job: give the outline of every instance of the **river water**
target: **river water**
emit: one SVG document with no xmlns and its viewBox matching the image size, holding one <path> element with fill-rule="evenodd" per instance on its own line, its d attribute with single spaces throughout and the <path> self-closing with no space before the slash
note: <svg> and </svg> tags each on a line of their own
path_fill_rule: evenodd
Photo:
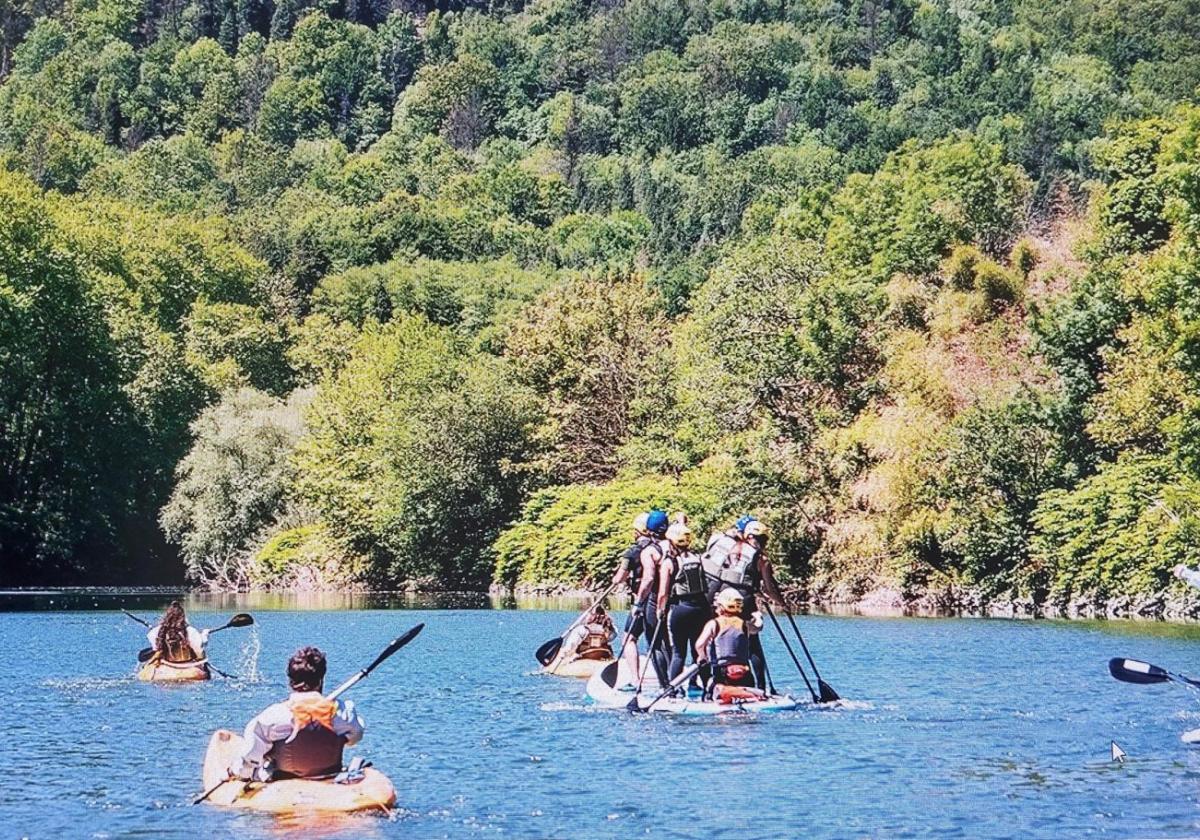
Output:
<svg viewBox="0 0 1200 840">
<path fill-rule="evenodd" d="M 151 618 L 167 599 L 164 595 L 0 594 L 0 703 L 8 729 L 3 750 L 7 772 L 0 779 L 0 826 L 4 837 L 277 837 L 286 835 L 389 838 L 484 837 L 590 838 L 793 837 L 1128 837 L 1200 835 L 1200 748 L 1181 743 L 1180 732 L 1200 725 L 1200 703 L 1177 685 L 1137 686 L 1115 682 L 1106 671 L 1108 657 L 1132 655 L 1184 672 L 1200 673 L 1200 628 L 1155 624 L 834 617 L 804 617 L 800 622 L 825 679 L 853 702 L 846 708 L 738 718 L 684 720 L 597 710 L 586 706 L 582 681 L 533 675 L 532 651 L 575 617 L 568 609 L 488 608 L 487 601 L 423 609 L 404 599 L 190 599 L 189 616 L 199 626 L 218 626 L 235 610 L 252 610 L 257 625 L 212 636 L 212 663 L 239 678 L 174 687 L 135 682 L 133 656 L 144 644 L 144 630 L 116 610 L 120 605 Z M 428 625 L 417 639 L 352 691 L 369 729 L 360 750 L 395 781 L 399 801 L 394 815 L 296 823 L 188 803 L 200 791 L 200 769 L 207 740 L 216 727 L 241 728 L 247 719 L 285 694 L 284 662 L 296 645 L 317 644 L 329 654 L 331 687 L 367 663 L 387 642 L 419 621 Z M 765 644 L 777 686 L 804 689 L 776 636 L 768 634 Z M 1129 754 L 1124 765 L 1110 761 L 1111 739 Z"/>
</svg>

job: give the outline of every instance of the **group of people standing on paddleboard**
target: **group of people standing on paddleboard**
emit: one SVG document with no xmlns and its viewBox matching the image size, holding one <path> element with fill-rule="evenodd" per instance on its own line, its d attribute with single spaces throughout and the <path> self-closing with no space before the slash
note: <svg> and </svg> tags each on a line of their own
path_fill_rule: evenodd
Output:
<svg viewBox="0 0 1200 840">
<path fill-rule="evenodd" d="M 286 666 L 291 691 L 287 699 L 268 707 L 246 725 L 243 736 L 245 748 L 228 769 L 231 778 L 263 782 L 285 778 L 328 778 L 342 771 L 343 747 L 358 743 L 364 735 L 364 725 L 351 700 L 327 699 L 323 694 L 327 663 L 325 654 L 317 647 L 302 647 L 293 653 Z M 147 632 L 154 660 L 180 665 L 206 662 L 206 648 L 210 632 L 190 626 L 180 601 L 172 601 L 161 620 Z"/>
<path fill-rule="evenodd" d="M 768 531 L 764 523 L 746 514 L 725 531 L 712 534 L 701 554 L 693 549 L 694 536 L 683 513 L 671 517 L 658 508 L 636 516 L 633 525 L 633 541 L 623 554 L 612 581 L 614 587 L 627 584 L 633 596 L 618 657 L 622 690 L 640 691 L 650 666 L 661 686 L 673 685 L 683 673 L 690 659 L 699 667 L 692 683 L 717 701 L 729 702 L 766 696 L 769 691 L 767 664 L 759 635 L 764 625 L 758 599 L 783 604 L 767 553 Z M 638 645 L 645 639 L 645 662 Z M 681 695 L 687 690 L 677 685 L 673 690 Z"/>
</svg>

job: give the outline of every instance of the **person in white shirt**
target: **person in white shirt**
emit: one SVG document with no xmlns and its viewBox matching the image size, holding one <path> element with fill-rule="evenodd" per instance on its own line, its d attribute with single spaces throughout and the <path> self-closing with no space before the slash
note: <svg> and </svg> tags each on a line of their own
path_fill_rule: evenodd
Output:
<svg viewBox="0 0 1200 840">
<path fill-rule="evenodd" d="M 270 706 L 248 723 L 244 731 L 245 751 L 229 769 L 232 776 L 248 780 L 263 781 L 284 778 L 320 778 L 334 776 L 342 770 L 342 754 L 344 746 L 358 743 L 364 735 L 364 726 L 351 701 L 328 700 L 322 694 L 327 665 L 324 653 L 315 647 L 305 647 L 295 651 L 288 664 L 288 677 L 292 692 L 287 700 Z"/>
<path fill-rule="evenodd" d="M 1196 588 L 1200 588 L 1200 571 L 1189 569 L 1185 564 L 1177 564 L 1172 571 L 1175 576 Z"/>
<path fill-rule="evenodd" d="M 188 624 L 184 611 L 179 601 L 172 601 L 160 622 L 149 629 L 147 636 L 148 641 L 161 660 L 171 663 L 183 663 L 201 661 L 205 659 L 205 651 L 210 631 L 196 629 Z"/>
</svg>

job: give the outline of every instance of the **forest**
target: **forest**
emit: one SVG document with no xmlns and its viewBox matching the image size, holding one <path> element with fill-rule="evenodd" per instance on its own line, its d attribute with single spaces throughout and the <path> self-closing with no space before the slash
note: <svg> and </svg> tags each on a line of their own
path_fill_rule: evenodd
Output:
<svg viewBox="0 0 1200 840">
<path fill-rule="evenodd" d="M 752 511 L 768 524 L 780 577 L 813 600 L 851 601 L 884 587 L 912 596 L 952 588 L 1051 605 L 1155 596 L 1200 548 L 1200 8 L 1198 0 L 492 0 L 0 0 L 0 585 L 180 582 L 219 588 L 573 588 L 607 580 L 636 513 L 653 506 L 686 511 L 700 531 Z"/>
</svg>

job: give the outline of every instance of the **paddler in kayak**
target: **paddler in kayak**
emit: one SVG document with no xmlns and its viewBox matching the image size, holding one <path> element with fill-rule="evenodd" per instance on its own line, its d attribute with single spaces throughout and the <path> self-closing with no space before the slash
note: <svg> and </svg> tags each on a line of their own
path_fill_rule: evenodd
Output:
<svg viewBox="0 0 1200 840">
<path fill-rule="evenodd" d="M 725 588 L 716 597 L 716 617 L 705 625 L 695 644 L 696 661 L 703 664 L 702 673 L 708 670 L 709 692 L 717 702 L 726 704 L 741 700 L 761 700 L 766 696 L 765 692 L 753 687 L 751 640 L 758 635 L 763 626 L 761 614 L 754 613 L 750 619 L 743 619 L 744 600 L 737 590 Z"/>
<path fill-rule="evenodd" d="M 583 623 L 571 630 L 564 639 L 558 654 L 545 670 L 552 673 L 565 664 L 581 659 L 590 659 L 607 662 L 613 658 L 611 644 L 616 635 L 615 627 L 603 604 L 597 604 Z"/>
<path fill-rule="evenodd" d="M 182 605 L 177 600 L 170 603 L 161 621 L 148 629 L 147 638 L 154 653 L 153 662 L 164 661 L 174 664 L 182 664 L 205 661 L 205 651 L 210 631 L 197 629 L 189 625 Z"/>
<path fill-rule="evenodd" d="M 772 603 L 783 605 L 783 600 L 773 573 L 773 568 L 766 555 L 768 533 L 765 524 L 752 517 L 743 517 L 741 530 L 734 535 L 726 533 L 711 541 L 702 562 L 710 584 L 709 593 L 714 597 L 721 589 L 732 588 L 743 596 L 743 619 L 749 620 L 758 609 L 757 598 L 762 596 Z M 767 690 L 765 656 L 759 636 L 754 633 L 750 638 L 752 664 L 757 688 Z"/>
<path fill-rule="evenodd" d="M 682 522 L 676 522 L 667 529 L 666 553 L 659 567 L 657 607 L 660 616 L 667 615 L 671 656 L 667 677 L 670 682 L 680 675 L 684 669 L 690 651 L 694 657 L 694 645 L 711 616 L 707 593 L 708 591 L 700 556 L 690 550 L 693 536 L 691 529 Z"/>
<path fill-rule="evenodd" d="M 328 700 L 322 695 L 327 665 L 325 654 L 316 647 L 304 647 L 296 651 L 288 662 L 287 670 L 291 693 L 288 699 L 269 707 L 248 723 L 244 732 L 245 750 L 229 769 L 233 777 L 257 781 L 291 778 L 325 778 L 341 773 L 343 748 L 357 743 L 363 738 L 364 725 L 356 712 L 352 701 Z"/>
</svg>

